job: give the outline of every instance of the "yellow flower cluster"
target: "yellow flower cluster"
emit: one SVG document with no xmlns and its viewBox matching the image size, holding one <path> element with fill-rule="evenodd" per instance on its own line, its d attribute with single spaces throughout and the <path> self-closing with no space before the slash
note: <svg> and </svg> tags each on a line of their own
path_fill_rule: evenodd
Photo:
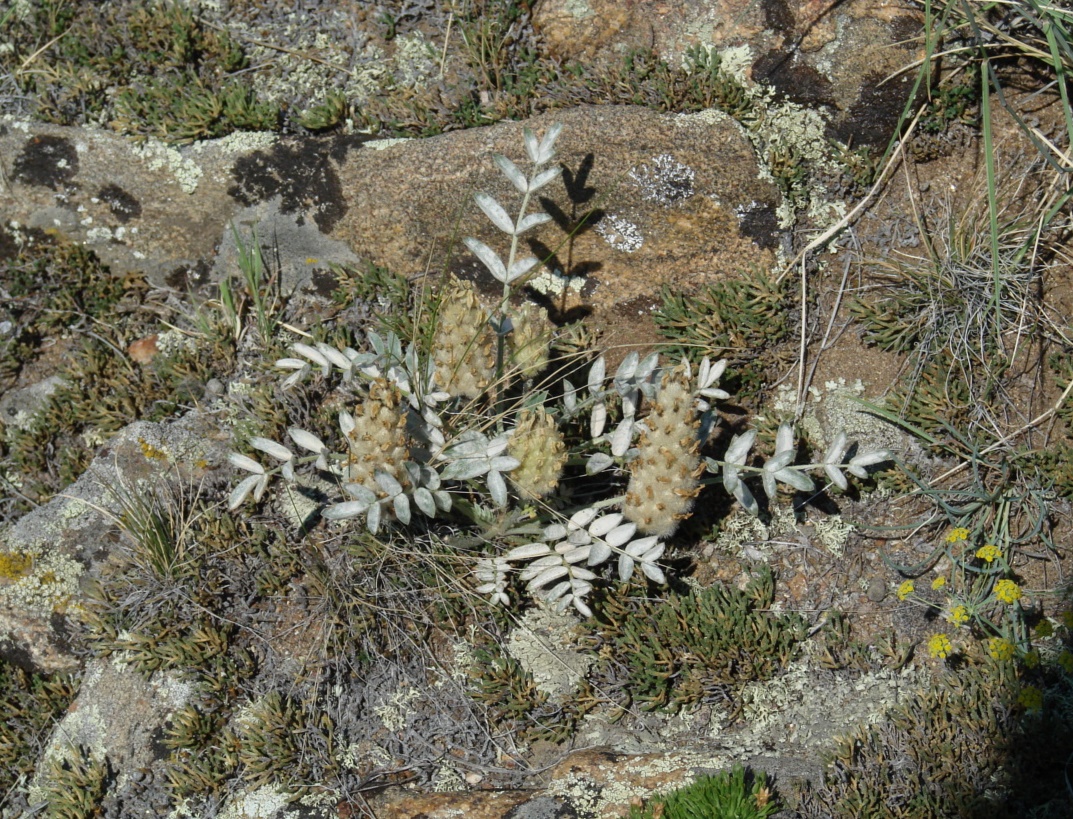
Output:
<svg viewBox="0 0 1073 819">
<path fill-rule="evenodd" d="M 1013 604 L 1022 597 L 1022 590 L 1015 582 L 1007 579 L 997 581 L 994 587 L 994 593 L 997 599 L 1008 604 Z"/>
<path fill-rule="evenodd" d="M 946 542 L 950 544 L 966 541 L 970 534 L 968 529 L 961 527 L 953 528 L 946 538 Z"/>
<path fill-rule="evenodd" d="M 1008 660 L 1012 658 L 1014 653 L 1014 645 L 1005 639 L 1000 637 L 993 637 L 988 640 L 987 649 L 988 653 L 995 659 L 1002 661 Z"/>
<path fill-rule="evenodd" d="M 1029 711 L 1041 711 L 1043 707 L 1043 692 L 1037 686 L 1026 686 L 1019 693 L 1017 702 Z"/>
<path fill-rule="evenodd" d="M 951 642 L 946 634 L 936 634 L 929 639 L 927 647 L 930 655 L 937 658 L 945 659 L 954 651 Z"/>
<path fill-rule="evenodd" d="M 906 600 L 913 592 L 915 588 L 914 582 L 911 580 L 905 580 L 899 585 L 897 592 L 898 599 L 902 601 Z"/>
<path fill-rule="evenodd" d="M 932 581 L 931 586 L 932 590 L 938 590 L 944 587 L 947 582 L 947 578 L 944 576 L 938 576 Z"/>
<path fill-rule="evenodd" d="M 1050 620 L 1046 618 L 1042 618 L 1035 629 L 1037 637 L 1042 638 L 1048 638 L 1054 635 L 1054 629 Z"/>
<path fill-rule="evenodd" d="M 953 624 L 957 626 L 963 625 L 969 621 L 970 615 L 965 605 L 955 605 L 950 611 L 947 619 Z"/>
<path fill-rule="evenodd" d="M 1061 653 L 1058 655 L 1057 662 L 1067 674 L 1073 675 L 1073 652 L 1071 652 L 1067 649 L 1063 649 Z"/>
<path fill-rule="evenodd" d="M 995 560 L 1001 558 L 1001 551 L 994 545 L 989 544 L 982 547 L 976 551 L 976 556 L 989 564 Z"/>
</svg>

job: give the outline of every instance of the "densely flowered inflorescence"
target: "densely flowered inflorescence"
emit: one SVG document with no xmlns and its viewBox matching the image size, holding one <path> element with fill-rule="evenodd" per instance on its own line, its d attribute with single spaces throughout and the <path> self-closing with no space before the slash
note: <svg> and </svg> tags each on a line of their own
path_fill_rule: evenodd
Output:
<svg viewBox="0 0 1073 819">
<path fill-rule="evenodd" d="M 248 446 L 269 457 L 269 467 L 246 454 L 232 453 L 232 465 L 248 473 L 230 495 L 233 510 L 251 498 L 261 501 L 274 475 L 299 485 L 311 474 L 333 478 L 340 491 L 320 513 L 328 521 L 362 520 L 373 534 L 385 527 L 412 527 L 417 514 L 455 526 L 498 521 L 475 570 L 476 591 L 498 604 L 508 604 L 515 576 L 533 596 L 560 610 L 571 606 L 584 616 L 591 613 L 586 597 L 607 576 L 602 567 L 613 560 L 618 580 L 626 581 L 638 570 L 654 583 L 666 582 L 660 561 L 668 538 L 690 512 L 705 471 L 720 475 L 723 487 L 753 513 L 759 507 L 745 481 L 755 475 L 770 498 L 780 482 L 802 492 L 816 489 L 807 472 L 824 472 L 834 487 L 847 488 L 843 470 L 863 478 L 867 467 L 889 458 L 886 452 L 856 453 L 844 463 L 850 445 L 841 434 L 820 463 L 795 465 L 796 442 L 790 425 L 780 427 L 774 455 L 760 467 L 750 463 L 755 431 L 733 437 L 722 461 L 700 455 L 717 421 L 713 404 L 730 396 L 718 386 L 726 363 L 703 360 L 695 372 L 686 360 L 666 372 L 655 355 L 628 354 L 609 378 L 604 357 L 567 363 L 561 373 L 548 373 L 552 329 L 542 308 L 512 305 L 512 297 L 538 260 L 519 257 L 519 236 L 550 219 L 545 213 L 525 213 L 532 195 L 556 179 L 561 169 L 551 166 L 560 129 L 556 124 L 540 140 L 526 128 L 524 145 L 532 168 L 527 176 L 508 157 L 494 156 L 496 164 L 523 197 L 517 220 L 487 193 L 475 196 L 478 207 L 512 241 L 505 261 L 486 243 L 467 237 L 465 244 L 503 286 L 502 299 L 486 306 L 472 285 L 453 280 L 445 286 L 430 350 L 370 331 L 367 352 L 301 343 L 292 345 L 294 356 L 276 362 L 286 372 L 285 389 L 310 376 L 337 377 L 346 397 L 360 392 L 360 401 L 338 414 L 339 441 L 329 445 L 308 430 L 292 427 L 287 433 L 295 448 L 264 438 L 251 438 Z M 569 488 L 563 485 L 568 464 L 573 464 Z M 591 484 L 578 492 L 578 481 Z"/>
</svg>

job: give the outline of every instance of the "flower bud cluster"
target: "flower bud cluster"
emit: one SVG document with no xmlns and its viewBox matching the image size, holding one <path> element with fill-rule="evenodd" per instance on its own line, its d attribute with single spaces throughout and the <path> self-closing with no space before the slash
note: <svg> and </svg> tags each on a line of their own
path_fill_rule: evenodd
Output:
<svg viewBox="0 0 1073 819">
<path fill-rule="evenodd" d="M 523 498 L 534 499 L 549 495 L 556 489 L 567 457 L 565 442 L 553 417 L 542 408 L 520 412 L 514 431 L 509 438 L 508 453 L 519 461 L 520 465 L 510 473 L 512 482 Z"/>
<path fill-rule="evenodd" d="M 700 489 L 699 478 L 703 470 L 699 455 L 700 443 L 697 433 L 699 421 L 694 405 L 694 397 L 689 378 L 680 368 L 664 376 L 658 396 L 645 422 L 647 429 L 640 439 L 638 456 L 630 466 L 631 475 L 622 511 L 643 533 L 665 537 L 673 533 L 681 519 L 687 516 Z"/>
<path fill-rule="evenodd" d="M 473 399 L 482 395 L 492 382 L 495 373 L 492 335 L 487 323 L 488 313 L 482 304 L 472 283 L 453 279 L 443 295 L 432 346 L 436 380 L 439 386 L 452 395 Z"/>
<path fill-rule="evenodd" d="M 511 312 L 513 330 L 508 338 L 511 361 L 523 377 L 532 378 L 538 375 L 547 367 L 549 360 L 549 349 L 553 329 L 545 309 L 536 305 L 527 303 Z"/>
<path fill-rule="evenodd" d="M 375 478 L 376 472 L 386 472 L 405 486 L 409 481 L 402 464 L 409 458 L 410 442 L 406 428 L 406 405 L 398 389 L 384 377 L 370 381 L 368 396 L 352 416 L 345 412 L 340 414 L 340 425 L 348 444 L 345 476 L 349 482 L 364 486 L 375 491 L 381 491 Z"/>
</svg>

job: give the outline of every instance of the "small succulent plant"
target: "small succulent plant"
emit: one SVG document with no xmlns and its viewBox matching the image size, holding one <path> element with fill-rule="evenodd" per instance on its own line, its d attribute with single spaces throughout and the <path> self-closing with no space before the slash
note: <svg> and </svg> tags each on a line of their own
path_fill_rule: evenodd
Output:
<svg viewBox="0 0 1073 819">
<path fill-rule="evenodd" d="M 487 306 L 470 284 L 451 280 L 443 291 L 431 350 L 391 334 L 368 333 L 369 352 L 321 344 L 293 344 L 294 356 L 276 363 L 291 374 L 282 382 L 285 389 L 314 374 L 338 378 L 343 392 L 362 396 L 356 408 L 338 412 L 339 450 L 304 428 L 289 428 L 290 446 L 264 438 L 251 438 L 248 445 L 269 458 L 268 467 L 246 454 L 232 453 L 230 462 L 247 473 L 231 494 L 230 507 L 237 510 L 249 497 L 260 502 L 274 476 L 299 485 L 310 471 L 332 479 L 340 490 L 321 512 L 324 519 L 340 522 L 362 519 L 370 532 L 415 525 L 418 515 L 464 526 L 494 519 L 521 524 L 501 527 L 475 566 L 476 591 L 498 604 L 509 604 L 513 576 L 535 597 L 561 611 L 571 606 L 586 617 L 592 614 L 586 597 L 603 578 L 601 567 L 614 559 L 619 581 L 629 580 L 636 569 L 656 584 L 667 580 L 659 561 L 680 521 L 689 515 L 707 472 L 720 475 L 724 489 L 754 514 L 759 507 L 745 479 L 756 474 L 770 498 L 780 482 L 805 493 L 817 489 L 808 472 L 822 472 L 837 488 L 846 489 L 845 471 L 865 477 L 867 467 L 889 458 L 886 452 L 855 453 L 847 462 L 848 440 L 840 435 L 819 463 L 795 465 L 796 440 L 789 424 L 779 429 L 775 454 L 761 466 L 750 465 L 755 430 L 733 437 L 722 461 L 701 454 L 717 422 L 714 404 L 730 396 L 718 386 L 727 362 L 704 359 L 695 367 L 687 359 L 670 368 L 661 367 L 657 354 L 628 353 L 609 380 L 604 357 L 570 361 L 557 370 L 549 367 L 552 332 L 544 312 L 530 305 L 514 306 L 512 298 L 539 261 L 520 253 L 520 235 L 551 220 L 546 213 L 527 213 L 531 196 L 560 176 L 553 163 L 560 126 L 555 124 L 540 138 L 526 128 L 525 148 L 531 167 L 528 176 L 508 157 L 494 156 L 496 164 L 523 197 L 516 220 L 489 194 L 477 193 L 476 204 L 511 241 L 505 261 L 490 245 L 471 237 L 463 241 L 502 286 L 501 298 Z"/>
</svg>

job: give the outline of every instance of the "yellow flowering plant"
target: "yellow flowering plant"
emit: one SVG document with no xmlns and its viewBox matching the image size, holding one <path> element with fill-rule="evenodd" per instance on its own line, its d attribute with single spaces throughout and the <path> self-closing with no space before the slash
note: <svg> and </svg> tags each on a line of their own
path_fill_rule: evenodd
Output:
<svg viewBox="0 0 1073 819">
<path fill-rule="evenodd" d="M 1011 540 L 1003 530 L 993 531 L 985 538 L 983 532 L 970 530 L 963 526 L 955 526 L 942 536 L 939 544 L 926 561 L 913 567 L 894 566 L 902 573 L 911 577 L 941 561 L 950 565 L 949 573 L 938 574 L 920 592 L 913 579 L 905 579 L 897 588 L 897 600 L 926 606 L 956 628 L 968 628 L 970 633 L 987 640 L 986 652 L 996 659 L 1004 660 L 1016 656 L 1023 658 L 1032 650 L 1022 604 L 1024 590 L 1014 578 L 1010 564 Z M 948 635 L 940 633 L 928 641 L 929 655 L 945 659 L 953 651 Z"/>
</svg>

